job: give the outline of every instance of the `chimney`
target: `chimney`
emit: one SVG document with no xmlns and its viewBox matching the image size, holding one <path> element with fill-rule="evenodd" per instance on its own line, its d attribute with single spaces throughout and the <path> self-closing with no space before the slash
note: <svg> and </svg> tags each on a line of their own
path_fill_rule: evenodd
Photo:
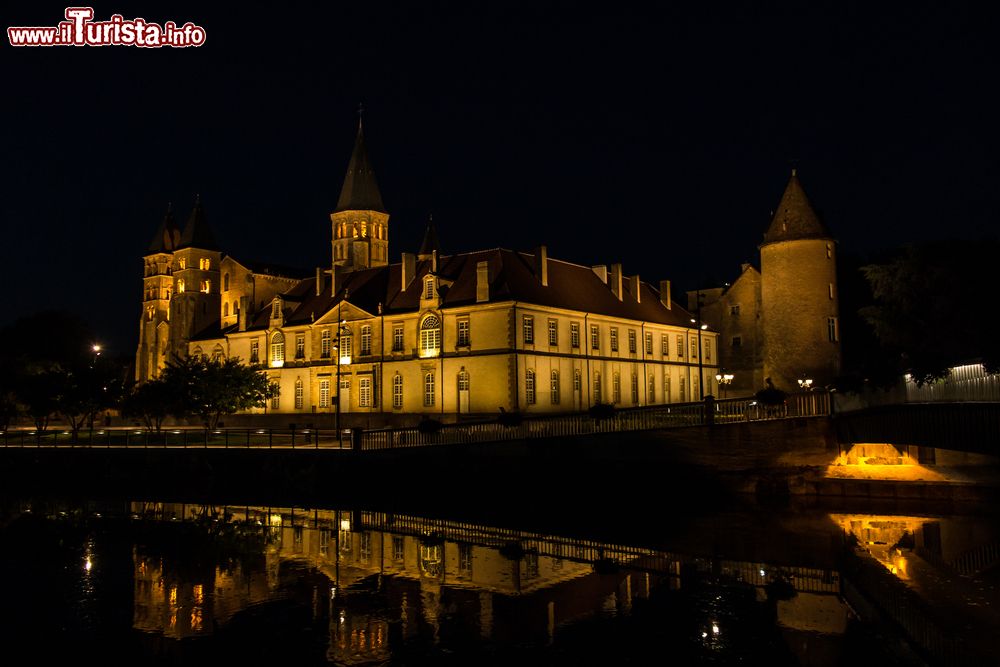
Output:
<svg viewBox="0 0 1000 667">
<path fill-rule="evenodd" d="M 622 282 L 622 263 L 615 263 L 611 265 L 610 280 L 611 289 L 616 298 L 621 301 L 623 297 L 622 291 L 623 287 Z"/>
<path fill-rule="evenodd" d="M 607 284 L 608 280 L 607 269 L 607 265 L 596 265 L 592 266 L 592 270 L 598 277 L 603 283 Z"/>
<path fill-rule="evenodd" d="M 238 329 L 241 332 L 245 332 L 248 327 L 248 322 L 250 315 L 250 296 L 241 296 L 239 300 Z"/>
<path fill-rule="evenodd" d="M 485 302 L 489 301 L 490 296 L 489 289 L 489 267 L 487 261 L 479 261 L 476 266 L 476 299 L 477 303 Z"/>
<path fill-rule="evenodd" d="M 322 292 L 323 282 L 323 271 L 321 267 L 317 267 L 315 274 L 315 292 L 316 296 L 320 296 Z"/>
<path fill-rule="evenodd" d="M 409 286 L 415 277 L 416 269 L 416 255 L 412 253 L 403 253 L 401 263 L 401 290 L 405 291 Z"/>
<path fill-rule="evenodd" d="M 629 290 L 632 296 L 637 303 L 641 302 L 640 281 L 639 275 L 635 275 L 628 278 Z"/>
<path fill-rule="evenodd" d="M 543 286 L 548 286 L 548 276 L 547 247 L 543 245 L 536 248 L 535 255 L 535 272 Z"/>
<path fill-rule="evenodd" d="M 660 280 L 660 300 L 664 307 L 669 310 L 672 309 L 671 290 L 671 280 Z"/>
</svg>

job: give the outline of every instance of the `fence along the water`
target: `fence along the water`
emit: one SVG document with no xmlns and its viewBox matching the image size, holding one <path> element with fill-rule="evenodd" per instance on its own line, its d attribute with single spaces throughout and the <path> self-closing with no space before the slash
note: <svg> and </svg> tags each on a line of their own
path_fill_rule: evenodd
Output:
<svg viewBox="0 0 1000 667">
<path fill-rule="evenodd" d="M 827 416 L 830 410 L 829 394 L 821 391 L 790 395 L 782 405 L 765 405 L 752 398 L 744 398 L 621 409 L 606 417 L 596 418 L 586 413 L 566 415 L 524 417 L 520 423 L 505 425 L 496 420 L 441 425 L 435 432 L 425 432 L 417 428 L 370 430 L 361 435 L 362 450 L 373 450 L 440 445 L 455 445 L 624 432 L 707 425 L 804 417 Z"/>
</svg>

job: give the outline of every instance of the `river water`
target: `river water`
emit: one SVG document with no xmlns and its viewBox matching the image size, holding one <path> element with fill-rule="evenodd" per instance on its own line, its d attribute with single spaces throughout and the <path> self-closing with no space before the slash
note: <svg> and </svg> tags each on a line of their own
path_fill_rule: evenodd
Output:
<svg viewBox="0 0 1000 667">
<path fill-rule="evenodd" d="M 444 509 L 428 515 L 359 507 L 287 507 L 169 502 L 141 498 L 98 502 L 17 499 L 4 503 L 0 539 L 5 588 L 2 598 L 2 640 L 7 659 L 25 650 L 25 664 L 303 664 L 307 665 L 516 664 L 748 664 L 799 665 L 962 663 L 994 659 L 994 647 L 998 521 L 988 514 L 937 515 L 925 509 L 877 515 L 796 507 L 771 508 L 739 505 L 698 515 L 685 508 L 648 508 L 627 518 L 597 511 L 562 522 L 541 521 L 527 513 L 477 515 Z"/>
</svg>

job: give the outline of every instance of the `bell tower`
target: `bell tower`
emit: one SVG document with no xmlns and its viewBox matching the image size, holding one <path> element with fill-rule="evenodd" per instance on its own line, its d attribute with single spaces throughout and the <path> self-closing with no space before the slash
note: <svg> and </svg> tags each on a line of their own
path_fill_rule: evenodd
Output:
<svg viewBox="0 0 1000 667">
<path fill-rule="evenodd" d="M 385 209 L 369 159 L 364 137 L 362 122 L 360 118 L 356 140 L 335 210 L 330 215 L 332 226 L 332 266 L 341 266 L 345 270 L 358 270 L 373 267 L 386 266 L 388 262 L 388 215 Z"/>
<path fill-rule="evenodd" d="M 793 169 L 784 193 L 760 247 L 761 267 L 761 312 L 765 378 L 769 377 L 777 388 L 787 391 L 799 391 L 798 380 L 811 379 L 813 388 L 827 385 L 840 373 L 841 355 L 839 324 L 839 299 L 836 269 L 836 242 L 814 211 Z"/>
<path fill-rule="evenodd" d="M 199 195 L 173 254 L 173 297 L 170 302 L 170 323 L 171 335 L 169 348 L 171 355 L 177 355 L 181 358 L 187 358 L 187 345 L 190 339 L 220 319 L 220 269 L 221 253 L 212 231 L 207 222 Z"/>
<path fill-rule="evenodd" d="M 135 378 L 138 383 L 157 377 L 165 364 L 169 341 L 169 306 L 173 290 L 173 253 L 180 241 L 181 232 L 175 223 L 172 210 L 172 205 L 168 205 L 165 215 L 144 256 L 143 265 L 143 291 L 138 350 L 136 355 Z"/>
</svg>

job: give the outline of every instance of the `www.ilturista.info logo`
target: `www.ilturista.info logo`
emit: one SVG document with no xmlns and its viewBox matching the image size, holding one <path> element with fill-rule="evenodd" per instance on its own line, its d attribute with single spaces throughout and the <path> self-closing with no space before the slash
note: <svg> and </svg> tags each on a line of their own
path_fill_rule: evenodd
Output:
<svg viewBox="0 0 1000 667">
<path fill-rule="evenodd" d="M 65 21 L 60 21 L 56 27 L 7 27 L 7 33 L 11 46 L 106 46 L 119 45 L 146 48 L 173 47 L 200 47 L 206 42 L 206 32 L 204 28 L 189 22 L 180 27 L 173 21 L 167 21 L 163 25 L 147 22 L 142 18 L 127 20 L 118 14 L 112 15 L 108 21 L 93 21 L 94 11 L 92 7 L 70 7 L 65 10 Z"/>
</svg>

